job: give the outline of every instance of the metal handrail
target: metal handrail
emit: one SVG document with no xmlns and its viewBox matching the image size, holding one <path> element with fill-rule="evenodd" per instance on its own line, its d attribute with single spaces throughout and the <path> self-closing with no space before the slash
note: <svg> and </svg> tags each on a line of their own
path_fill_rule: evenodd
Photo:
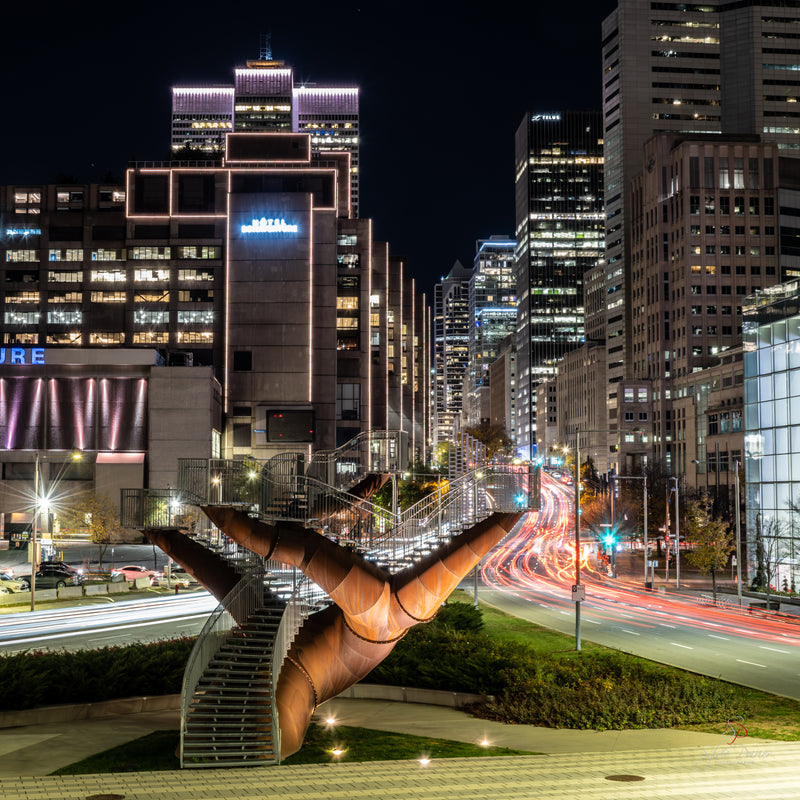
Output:
<svg viewBox="0 0 800 800">
<path fill-rule="evenodd" d="M 184 765 L 184 740 L 189 707 L 200 680 L 211 661 L 217 654 L 233 628 L 243 623 L 263 603 L 263 568 L 258 568 L 251 571 L 248 575 L 238 582 L 212 613 L 200 633 L 190 654 L 184 673 L 181 694 L 180 762 Z"/>
</svg>

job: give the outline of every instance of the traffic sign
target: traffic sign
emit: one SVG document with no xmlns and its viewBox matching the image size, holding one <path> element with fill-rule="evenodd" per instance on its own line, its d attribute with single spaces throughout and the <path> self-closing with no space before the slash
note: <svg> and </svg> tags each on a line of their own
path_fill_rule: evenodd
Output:
<svg viewBox="0 0 800 800">
<path fill-rule="evenodd" d="M 571 587 L 572 591 L 572 602 L 580 602 L 585 600 L 585 585 L 574 585 Z"/>
</svg>

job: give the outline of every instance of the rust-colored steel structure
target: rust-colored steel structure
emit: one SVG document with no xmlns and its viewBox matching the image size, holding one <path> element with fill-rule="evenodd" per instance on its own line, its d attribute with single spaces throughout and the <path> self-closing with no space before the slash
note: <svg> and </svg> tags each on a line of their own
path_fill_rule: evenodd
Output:
<svg viewBox="0 0 800 800">
<path fill-rule="evenodd" d="M 295 638 L 277 678 L 276 700 L 281 737 L 281 759 L 299 750 L 315 707 L 360 680 L 382 661 L 411 627 L 432 619 L 442 603 L 483 556 L 511 530 L 523 512 L 494 513 L 406 569 L 391 575 L 347 548 L 295 522 L 262 522 L 233 507 L 210 506 L 202 508 L 213 523 L 233 540 L 257 554 L 298 568 L 330 596 L 334 604 L 309 616 Z M 147 531 L 147 535 L 221 600 L 236 583 L 230 568 L 218 557 L 175 530 Z"/>
</svg>

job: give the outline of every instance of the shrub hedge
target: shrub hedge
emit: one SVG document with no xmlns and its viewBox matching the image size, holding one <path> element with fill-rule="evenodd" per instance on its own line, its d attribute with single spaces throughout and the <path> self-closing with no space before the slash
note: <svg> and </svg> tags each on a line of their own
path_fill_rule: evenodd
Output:
<svg viewBox="0 0 800 800">
<path fill-rule="evenodd" d="M 70 652 L 65 651 L 55 652 L 29 651 L 0 657 L 0 710 L 17 710 L 49 705 L 99 701 L 126 697 L 180 693 L 184 669 L 194 641 L 191 637 L 161 642 Z"/>
<path fill-rule="evenodd" d="M 482 614 L 467 603 L 448 603 L 433 622 L 416 628 L 400 641 L 387 659 L 370 673 L 365 682 L 479 693 L 493 696 L 471 710 L 482 718 L 544 726 L 605 730 L 626 728 L 659 727 L 721 721 L 747 712 L 732 685 L 615 652 L 552 655 L 538 652 L 523 644 L 493 640 L 483 632 Z M 186 639 L 75 652 L 28 652 L 0 657 L 0 710 L 14 710 L 46 705 L 97 701 L 133 696 L 178 693 L 194 639 Z"/>
<path fill-rule="evenodd" d="M 445 607 L 433 623 L 413 629 L 364 681 L 368 682 L 480 693 L 494 696 L 470 709 L 479 717 L 522 724 L 597 730 L 674 726 L 724 720 L 746 712 L 733 685 L 615 652 L 571 654 L 567 658 L 539 652 L 519 643 L 499 642 L 462 624 L 463 609 Z"/>
</svg>

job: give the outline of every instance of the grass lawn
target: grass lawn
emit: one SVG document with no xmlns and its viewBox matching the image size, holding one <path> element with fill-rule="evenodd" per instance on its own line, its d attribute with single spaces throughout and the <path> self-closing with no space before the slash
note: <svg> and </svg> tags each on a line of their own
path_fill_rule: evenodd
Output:
<svg viewBox="0 0 800 800">
<path fill-rule="evenodd" d="M 526 755 L 530 752 L 496 747 L 481 747 L 468 743 L 386 732 L 354 727 L 337 726 L 334 730 L 311 724 L 302 749 L 281 763 L 286 764 L 328 764 L 335 761 L 355 762 L 418 759 L 423 756 L 433 759 Z M 128 743 L 108 750 L 55 771 L 53 775 L 92 774 L 120 772 L 176 770 L 180 768 L 175 753 L 179 744 L 179 731 L 158 731 Z M 333 749 L 342 749 L 340 756 L 333 753 Z"/>
<path fill-rule="evenodd" d="M 800 740 L 800 702 L 761 691 L 720 681 L 734 689 L 748 735 L 790 741 Z M 530 622 L 509 615 L 497 609 L 480 603 L 487 634 L 496 639 L 523 643 L 536 651 L 567 659 L 581 658 L 582 654 L 574 651 L 574 637 L 547 629 Z M 619 658 L 635 662 L 647 662 L 644 658 L 618 652 L 600 645 L 583 641 L 583 653 L 616 653 Z M 683 729 L 722 734 L 731 732 L 725 722 L 678 726 Z M 453 601 L 472 602 L 472 596 L 460 590 L 452 594 Z M 683 671 L 676 668 L 663 667 L 667 670 Z"/>
</svg>

